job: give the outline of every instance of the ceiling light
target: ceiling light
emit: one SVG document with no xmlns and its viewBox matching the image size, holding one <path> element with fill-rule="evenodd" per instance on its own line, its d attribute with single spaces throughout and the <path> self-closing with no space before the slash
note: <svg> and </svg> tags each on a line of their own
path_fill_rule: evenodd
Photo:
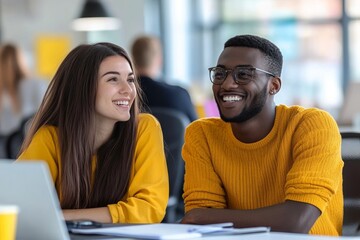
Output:
<svg viewBox="0 0 360 240">
<path fill-rule="evenodd" d="M 72 28 L 77 31 L 95 31 L 112 30 L 117 30 L 120 26 L 120 22 L 117 18 L 111 17 L 107 12 L 103 5 L 97 0 L 86 0 L 79 18 L 73 20 L 72 24 Z"/>
</svg>

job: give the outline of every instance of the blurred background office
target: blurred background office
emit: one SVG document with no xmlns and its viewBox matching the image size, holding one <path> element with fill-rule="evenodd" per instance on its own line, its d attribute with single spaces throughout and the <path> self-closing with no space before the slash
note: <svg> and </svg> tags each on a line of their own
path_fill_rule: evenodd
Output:
<svg viewBox="0 0 360 240">
<path fill-rule="evenodd" d="M 129 50 L 132 41 L 137 35 L 150 34 L 158 36 L 164 44 L 164 62 L 163 75 L 171 83 L 181 85 L 189 90 L 201 116 L 215 114 L 211 110 L 205 111 L 203 106 L 212 96 L 207 68 L 214 65 L 226 39 L 237 34 L 256 34 L 270 39 L 282 49 L 285 60 L 282 91 L 277 95 L 276 101 L 280 103 L 319 107 L 328 111 L 337 119 L 343 107 L 345 93 L 352 82 L 360 82 L 360 46 L 360 1 L 356 0 L 229 0 L 131 0 L 97 0 L 115 21 L 108 30 L 95 29 L 84 31 L 74 30 L 74 19 L 80 16 L 86 0 L 0 0 L 0 41 L 13 42 L 21 46 L 34 61 L 32 65 L 36 73 L 42 78 L 51 79 L 59 63 L 69 50 L 78 44 L 105 41 L 115 42 Z M 352 119 L 345 119 L 344 123 L 350 124 Z"/>
<path fill-rule="evenodd" d="M 137 36 L 146 34 L 158 37 L 163 44 L 163 68 L 160 76 L 171 84 L 182 86 L 188 90 L 195 105 L 199 117 L 218 115 L 217 110 L 212 98 L 211 83 L 208 76 L 208 67 L 214 66 L 226 40 L 236 34 L 255 34 L 269 39 L 281 48 L 284 56 L 284 65 L 282 77 L 282 90 L 276 95 L 275 102 L 289 105 L 298 104 L 308 107 L 318 107 L 330 112 L 341 126 L 355 124 L 360 131 L 360 45 L 360 0 L 130 0 L 0 0 L 0 44 L 12 43 L 22 49 L 36 78 L 50 80 L 53 76 L 59 64 L 71 49 L 80 44 L 107 41 L 118 44 L 130 52 L 132 42 Z M 78 17 L 92 15 L 111 18 L 91 19 L 91 23 L 83 23 Z M 4 156 L 0 148 L 0 157 Z"/>
</svg>

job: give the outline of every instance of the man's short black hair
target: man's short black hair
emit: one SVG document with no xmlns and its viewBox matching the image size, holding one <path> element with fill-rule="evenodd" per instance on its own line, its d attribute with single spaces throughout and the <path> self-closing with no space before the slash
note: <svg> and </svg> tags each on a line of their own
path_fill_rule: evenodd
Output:
<svg viewBox="0 0 360 240">
<path fill-rule="evenodd" d="M 281 74 L 283 61 L 283 57 L 281 52 L 279 48 L 275 44 L 268 40 L 258 36 L 250 35 L 238 35 L 231 38 L 224 43 L 224 48 L 231 47 L 245 47 L 254 48 L 260 50 L 264 55 L 268 63 L 268 71 L 271 72 L 280 78 Z"/>
</svg>

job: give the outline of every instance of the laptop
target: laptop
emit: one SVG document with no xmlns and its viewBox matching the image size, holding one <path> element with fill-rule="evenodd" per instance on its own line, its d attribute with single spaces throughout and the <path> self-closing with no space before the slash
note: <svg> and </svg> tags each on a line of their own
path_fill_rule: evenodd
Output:
<svg viewBox="0 0 360 240">
<path fill-rule="evenodd" d="M 50 174 L 47 164 L 44 162 L 38 161 L 15 162 L 12 160 L 0 159 L 0 204 L 13 204 L 18 206 L 19 210 L 17 226 L 16 239 L 53 240 L 69 240 L 70 238 L 65 224 L 56 192 Z"/>
</svg>

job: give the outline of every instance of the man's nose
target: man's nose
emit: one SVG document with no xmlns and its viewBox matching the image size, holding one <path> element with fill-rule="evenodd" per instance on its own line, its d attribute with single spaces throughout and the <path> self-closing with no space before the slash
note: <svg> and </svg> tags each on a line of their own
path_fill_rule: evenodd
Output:
<svg viewBox="0 0 360 240">
<path fill-rule="evenodd" d="M 229 71 L 221 86 L 222 88 L 226 89 L 237 88 L 238 84 L 236 83 L 234 78 L 233 77 L 233 72 L 231 71 L 230 73 Z"/>
</svg>

